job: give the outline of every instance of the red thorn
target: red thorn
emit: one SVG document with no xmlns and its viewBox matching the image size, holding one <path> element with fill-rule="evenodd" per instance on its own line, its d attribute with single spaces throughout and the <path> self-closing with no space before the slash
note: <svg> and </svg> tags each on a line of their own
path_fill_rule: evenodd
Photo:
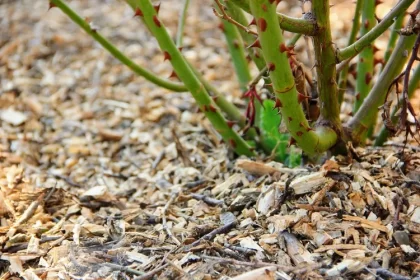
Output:
<svg viewBox="0 0 420 280">
<path fill-rule="evenodd" d="M 170 78 L 178 78 L 178 76 L 175 71 L 172 71 L 169 77 Z"/>
<path fill-rule="evenodd" d="M 164 51 L 164 61 L 169 60 L 171 60 L 171 55 L 166 51 Z"/>
<path fill-rule="evenodd" d="M 356 100 L 359 100 L 360 98 L 360 93 L 359 91 L 356 95 Z"/>
<path fill-rule="evenodd" d="M 262 32 L 265 32 L 267 27 L 267 23 L 265 19 L 264 18 L 260 18 L 260 20 L 259 18 L 257 23 L 259 24 L 257 24 L 259 28 Z"/>
<path fill-rule="evenodd" d="M 265 86 L 272 87 L 274 85 L 271 83 L 266 83 Z"/>
<path fill-rule="evenodd" d="M 248 25 L 248 26 L 255 25 L 256 25 L 256 20 L 254 17 L 249 24 Z"/>
<path fill-rule="evenodd" d="M 369 20 L 366 19 L 364 23 L 364 28 L 367 29 L 369 28 Z"/>
<path fill-rule="evenodd" d="M 372 78 L 372 77 L 371 73 L 366 73 L 365 78 L 365 83 L 368 84 L 371 82 Z"/>
<path fill-rule="evenodd" d="M 303 100 L 308 99 L 311 97 L 304 95 L 300 93 L 298 93 L 298 103 L 301 103 Z"/>
<path fill-rule="evenodd" d="M 238 122 L 232 121 L 227 121 L 227 125 L 231 128 Z"/>
<path fill-rule="evenodd" d="M 236 148 L 236 143 L 233 139 L 229 139 L 229 141 L 230 145 L 234 148 Z"/>
<path fill-rule="evenodd" d="M 297 131 L 296 134 L 299 138 L 300 137 L 303 135 L 303 132 L 301 131 Z"/>
<path fill-rule="evenodd" d="M 208 106 L 209 111 L 214 112 L 218 111 L 217 110 L 217 108 L 215 107 L 211 104 L 209 105 Z"/>
<path fill-rule="evenodd" d="M 275 102 L 275 106 L 274 106 L 273 110 L 277 108 L 282 108 L 283 106 L 280 100 L 281 99 L 276 98 Z"/>
<path fill-rule="evenodd" d="M 161 27 L 161 24 L 157 16 L 155 14 L 153 17 L 153 20 L 155 24 L 157 27 Z"/>
<path fill-rule="evenodd" d="M 51 8 L 57 7 L 54 3 L 50 2 L 49 1 L 49 6 L 48 10 L 53 9 Z"/>
<path fill-rule="evenodd" d="M 295 144 L 296 142 L 296 141 L 292 136 L 289 141 L 288 147 L 290 147 L 290 146 Z"/>
<path fill-rule="evenodd" d="M 282 53 L 286 51 L 289 51 L 289 48 L 283 43 L 281 43 L 279 47 L 280 52 Z"/>
<path fill-rule="evenodd" d="M 206 105 L 203 105 L 202 111 L 205 112 L 209 111 L 208 110 Z"/>
<path fill-rule="evenodd" d="M 304 127 L 304 123 L 302 122 L 300 122 L 299 125 L 300 127 Z"/>
<path fill-rule="evenodd" d="M 160 3 L 156 5 L 153 5 L 154 8 L 157 14 L 159 13 L 161 3 Z"/>
<path fill-rule="evenodd" d="M 139 16 L 142 17 L 144 16 L 143 12 L 140 10 L 141 9 L 137 7 L 135 11 L 135 13 L 133 17 Z"/>
<path fill-rule="evenodd" d="M 239 44 L 238 40 L 234 39 L 233 41 L 233 45 L 235 49 L 238 49 L 239 48 Z"/>
<path fill-rule="evenodd" d="M 375 6 L 382 4 L 384 2 L 381 0 L 375 0 Z"/>
<path fill-rule="evenodd" d="M 415 9 L 413 12 L 409 12 L 408 14 L 413 18 L 414 21 L 416 17 L 419 13 L 420 11 L 420 10 Z"/>
<path fill-rule="evenodd" d="M 223 33 L 225 31 L 224 24 L 223 22 L 220 22 L 218 26 L 218 27 Z"/>
<path fill-rule="evenodd" d="M 372 45 L 372 49 L 374 54 L 378 51 L 379 51 L 379 48 L 374 45 Z"/>
<path fill-rule="evenodd" d="M 218 96 L 213 96 L 212 98 L 214 102 L 217 102 Z"/>
<path fill-rule="evenodd" d="M 261 45 L 259 39 L 255 40 L 249 47 L 248 45 L 248 48 L 252 48 L 256 47 L 257 48 L 261 48 Z"/>
<path fill-rule="evenodd" d="M 178 50 L 181 52 L 183 49 L 183 47 L 178 47 Z"/>
<path fill-rule="evenodd" d="M 379 58 L 374 58 L 374 65 L 379 64 L 383 64 L 381 65 L 385 64 L 385 63 L 384 59 L 381 58 L 377 59 Z"/>
<path fill-rule="evenodd" d="M 293 120 L 292 117 L 288 117 L 288 121 L 291 122 Z"/>
<path fill-rule="evenodd" d="M 264 4 L 263 3 L 261 7 L 263 10 L 264 11 L 266 12 L 267 10 L 267 6 Z"/>
<path fill-rule="evenodd" d="M 314 130 L 310 127 L 307 127 L 306 130 L 307 132 L 312 131 Z"/>
<path fill-rule="evenodd" d="M 275 64 L 272 62 L 271 62 L 267 64 L 267 67 L 268 71 L 274 71 L 276 67 L 275 68 Z"/>
</svg>

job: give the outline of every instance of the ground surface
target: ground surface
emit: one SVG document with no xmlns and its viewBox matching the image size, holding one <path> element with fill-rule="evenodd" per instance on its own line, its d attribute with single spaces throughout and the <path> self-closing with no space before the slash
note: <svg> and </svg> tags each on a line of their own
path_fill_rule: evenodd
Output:
<svg viewBox="0 0 420 280">
<path fill-rule="evenodd" d="M 151 279 L 215 279 L 240 275 L 245 279 L 257 279 L 255 275 L 241 275 L 252 270 L 263 279 L 319 278 L 332 277 L 374 279 L 376 274 L 384 280 L 393 272 L 403 279 L 419 275 L 420 217 L 419 177 L 420 153 L 414 146 L 401 155 L 399 147 L 355 149 L 353 159 L 331 158 L 324 165 L 293 169 L 263 159 L 236 159 L 219 140 L 208 122 L 197 111 L 193 101 L 187 93 L 169 93 L 136 76 L 111 57 L 56 9 L 47 12 L 47 1 L 0 1 L 0 137 L 0 268 L 1 280 L 20 275 L 28 279 Z M 98 26 L 100 31 L 137 62 L 163 76 L 169 76 L 171 69 L 142 25 L 132 18 L 132 13 L 121 1 L 71 1 L 71 5 Z M 187 22 L 184 54 L 223 92 L 243 106 L 222 38 L 208 1 L 194 1 Z M 340 34 L 348 30 L 352 15 L 344 8 L 352 5 L 341 0 L 332 11 L 337 45 L 347 42 Z M 179 1 L 162 1 L 161 16 L 175 34 Z M 301 11 L 283 5 L 290 15 Z M 175 145 L 176 137 L 182 145 Z"/>
</svg>

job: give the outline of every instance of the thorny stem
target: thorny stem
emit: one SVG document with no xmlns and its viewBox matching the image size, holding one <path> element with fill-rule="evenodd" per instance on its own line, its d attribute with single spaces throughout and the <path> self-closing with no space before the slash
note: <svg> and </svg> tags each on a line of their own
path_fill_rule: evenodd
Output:
<svg viewBox="0 0 420 280">
<path fill-rule="evenodd" d="M 383 63 L 384 63 L 382 68 L 385 66 L 389 59 L 393 51 L 398 38 L 398 32 L 402 27 L 404 20 L 404 18 L 405 14 L 401 14 L 396 20 L 394 24 L 393 24 L 391 28 L 391 32 L 386 51 L 385 51 L 384 55 L 384 59 Z"/>
<path fill-rule="evenodd" d="M 187 17 L 187 13 L 190 1 L 191 0 L 184 0 L 183 7 L 181 11 L 179 20 L 177 33 L 176 40 L 176 44 L 178 48 L 182 47 L 183 45 L 183 36 L 186 18 Z"/>
<path fill-rule="evenodd" d="M 212 95 L 212 97 L 215 102 L 223 112 L 227 115 L 230 120 L 234 121 L 238 124 L 240 128 L 244 128 L 246 124 L 246 120 L 245 116 L 241 113 L 235 105 L 227 100 L 225 96 L 218 91 L 215 87 L 208 82 L 198 70 L 189 63 L 191 68 L 194 72 L 198 78 L 203 84 L 208 92 Z M 250 129 L 252 130 L 248 130 L 247 134 L 252 140 L 256 135 L 255 130 Z M 244 30 L 238 29 L 240 33 L 242 31 L 244 35 L 250 36 L 252 41 L 254 36 L 245 32 Z M 240 16 L 241 10 L 235 7 Z"/>
<path fill-rule="evenodd" d="M 216 10 L 214 8 L 214 11 L 215 15 L 235 25 L 239 28 L 243 29 L 245 31 L 250 34 L 257 35 L 257 33 L 244 25 L 243 25 L 235 20 L 231 17 L 225 12 L 224 7 L 219 0 L 215 0 L 216 5 L 217 5 L 220 12 L 220 13 Z"/>
<path fill-rule="evenodd" d="M 394 22 L 396 18 L 405 12 L 414 1 L 415 0 L 401 0 L 375 27 L 357 41 L 351 45 L 343 49 L 337 51 L 337 63 L 338 63 L 359 53 L 367 46 L 369 45 L 389 28 Z"/>
<path fill-rule="evenodd" d="M 358 60 L 356 71 L 357 72 L 356 87 L 356 99 L 354 103 L 353 113 L 357 112 L 363 102 L 363 101 L 368 94 L 372 86 L 373 71 L 374 65 L 373 57 L 374 53 L 373 46 L 369 45 L 363 49 L 359 55 Z M 362 15 L 362 25 L 360 33 L 363 36 L 373 28 L 376 22 L 375 15 L 375 1 L 366 0 L 363 4 Z"/>
<path fill-rule="evenodd" d="M 251 80 L 251 76 L 245 52 L 244 45 L 242 38 L 238 30 L 237 26 L 232 23 L 233 19 L 224 11 L 225 7 L 221 3 L 219 0 L 215 0 L 218 10 L 225 16 L 221 18 L 223 19 L 230 18 L 232 21 L 228 20 L 223 20 L 221 27 L 226 39 L 227 44 L 239 82 L 240 90 L 245 91 L 250 80 Z M 222 9 L 222 11 L 219 10 Z"/>
<path fill-rule="evenodd" d="M 226 13 L 232 18 L 244 26 L 248 24 L 248 21 L 243 12 L 240 8 L 235 5 L 230 1 L 224 1 L 227 8 Z M 262 71 L 266 66 L 262 53 L 260 49 L 256 47 L 247 48 L 249 56 L 260 71 Z M 238 30 L 245 45 L 250 46 L 255 42 L 255 36 L 251 34 L 240 28 Z M 255 110 L 255 119 L 260 119 L 261 112 L 262 106 L 259 101 L 254 104 Z M 255 138 L 256 130 L 241 126 L 243 128 L 247 131 L 247 136 L 251 136 L 251 138 Z M 257 129 L 260 129 L 259 122 L 255 122 L 254 125 Z M 250 105 L 249 102 L 254 102 L 255 100 L 248 99 L 247 109 Z M 260 136 L 260 142 L 264 140 L 261 134 Z M 266 150 L 267 153 L 271 152 L 271 150 L 269 151 Z M 252 88 L 248 85 L 248 89 Z"/>
<path fill-rule="evenodd" d="M 276 8 L 275 1 L 265 0 L 254 0 L 249 2 L 252 13 L 256 19 L 259 37 L 260 42 L 270 75 L 273 84 L 274 92 L 280 104 L 279 107 L 288 129 L 292 136 L 305 153 L 311 156 L 324 152 L 334 145 L 337 139 L 337 133 L 328 127 L 318 127 L 314 132 L 310 127 L 300 104 L 302 95 L 297 92 L 289 62 L 287 55 L 287 51 L 276 13 Z"/>
<path fill-rule="evenodd" d="M 413 36 L 401 36 L 398 41 L 396 46 L 386 66 L 378 78 L 379 82 L 374 85 L 372 89 L 355 115 L 351 118 L 347 124 L 348 128 L 350 129 L 351 137 L 355 143 L 359 143 L 362 136 L 372 124 L 374 118 L 377 114 L 379 106 L 383 105 L 389 87 L 394 79 L 401 72 L 404 65 L 408 59 L 408 54 L 409 50 L 413 45 L 416 38 Z"/>
<path fill-rule="evenodd" d="M 210 93 L 213 99 L 219 108 L 227 115 L 229 119 L 236 122 L 242 129 L 245 125 L 245 118 L 235 105 L 228 101 L 223 94 L 219 92 L 216 88 L 207 81 L 198 70 L 189 63 L 191 69 L 195 74 L 200 81 L 204 86 L 206 90 Z"/>
<path fill-rule="evenodd" d="M 410 79 L 408 87 L 408 98 L 412 98 L 413 95 L 415 91 L 420 85 L 420 66 L 417 66 Z M 376 139 L 375 140 L 374 145 L 377 146 L 382 146 L 385 142 L 389 136 L 389 133 L 385 126 L 382 126 L 381 130 Z M 397 120 L 396 116 L 395 115 L 397 111 L 398 107 L 394 107 L 393 111 L 391 115 L 392 122 L 395 124 Z M 400 98 L 399 103 L 403 102 Z"/>
<path fill-rule="evenodd" d="M 354 43 L 356 39 L 357 34 L 360 28 L 360 20 L 362 8 L 364 0 L 357 0 L 357 2 L 354 15 L 352 28 L 348 39 L 348 43 L 347 46 L 348 46 Z M 339 75 L 338 92 L 339 104 L 341 105 L 343 101 L 344 97 L 344 93 L 346 92 L 347 86 L 348 77 L 349 65 L 351 58 L 348 58 L 348 59 L 347 63 L 343 65 L 343 70 L 342 68 L 340 72 L 337 66 L 337 71 L 341 74 Z"/>
<path fill-rule="evenodd" d="M 245 118 L 235 105 L 228 101 L 223 94 L 222 94 L 204 78 L 200 72 L 187 61 L 191 69 L 200 81 L 204 86 L 207 91 L 211 94 L 214 101 L 221 110 L 227 115 L 229 119 L 235 122 L 242 128 L 245 126 Z M 128 0 L 126 1 L 130 6 L 135 12 L 136 5 L 133 0 Z M 254 137 L 254 134 L 251 133 L 250 137 Z"/>
<path fill-rule="evenodd" d="M 135 73 L 143 77 L 149 81 L 161 87 L 177 92 L 184 92 L 188 89 L 182 84 L 178 83 L 174 83 L 160 78 L 155 74 L 152 73 L 138 65 L 136 63 L 126 56 L 96 30 L 91 27 L 88 22 L 87 22 L 82 18 L 65 3 L 61 0 L 50 0 L 50 3 L 54 5 L 58 8 L 65 14 L 75 23 L 80 26 L 83 30 L 100 44 L 113 56 L 128 67 Z"/>
<path fill-rule="evenodd" d="M 244 14 L 242 10 L 237 6 L 232 3 L 232 1 L 224 1 L 228 9 L 229 16 L 234 19 L 238 22 L 243 25 L 247 25 L 248 23 L 247 19 Z M 253 48 L 248 47 L 249 54 L 251 58 L 259 70 L 265 67 L 265 63 L 260 49 L 255 47 Z M 239 31 L 245 44 L 248 46 L 252 45 L 255 41 L 255 36 L 246 32 L 244 29 L 238 28 Z"/>
<path fill-rule="evenodd" d="M 337 131 L 341 132 L 341 121 L 339 117 L 340 111 L 337 92 L 336 75 L 335 50 L 331 34 L 329 12 L 329 0 L 313 0 L 313 13 L 319 27 L 319 34 L 313 38 L 316 60 L 316 65 L 319 99 L 320 97 L 320 121 L 327 121 L 329 125 Z"/>
<path fill-rule="evenodd" d="M 163 24 L 160 20 L 156 11 L 149 0 L 126 0 L 130 5 L 134 4 L 136 8 L 136 13 L 143 21 L 157 41 L 165 56 L 171 63 L 177 75 L 185 84 L 193 96 L 202 111 L 212 124 L 218 133 L 222 136 L 223 140 L 233 148 L 237 154 L 251 156 L 255 154 L 245 141 L 232 128 L 226 121 L 203 85 L 191 69 L 190 66 L 172 40 Z"/>
<path fill-rule="evenodd" d="M 278 21 L 282 30 L 284 30 L 295 33 L 299 33 L 307 35 L 316 35 L 317 31 L 316 24 L 309 20 L 290 17 L 280 13 L 277 13 Z M 242 0 L 228 0 L 233 3 L 248 13 L 251 13 L 249 2 L 254 1 Z"/>
</svg>

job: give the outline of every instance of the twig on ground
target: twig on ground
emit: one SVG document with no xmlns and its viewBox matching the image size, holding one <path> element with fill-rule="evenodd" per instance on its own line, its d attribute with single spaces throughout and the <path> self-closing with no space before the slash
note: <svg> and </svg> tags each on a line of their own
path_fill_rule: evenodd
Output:
<svg viewBox="0 0 420 280">
<path fill-rule="evenodd" d="M 60 179 L 64 181 L 69 185 L 73 187 L 82 188 L 83 188 L 83 185 L 80 184 L 75 182 L 69 177 L 59 174 L 55 174 L 49 171 L 48 174 L 58 179 Z"/>
<path fill-rule="evenodd" d="M 208 183 L 208 180 L 204 179 L 198 179 L 200 180 L 185 183 L 183 186 L 183 188 L 192 189 L 198 188 L 202 186 L 202 187 L 206 187 L 207 184 L 205 183 Z"/>
<path fill-rule="evenodd" d="M 376 269 L 376 273 L 381 276 L 395 280 L 408 280 L 412 278 L 410 277 L 408 277 L 397 274 L 383 268 L 378 268 L 380 269 Z"/>
<path fill-rule="evenodd" d="M 166 154 L 164 149 L 156 158 L 153 162 L 151 168 L 153 170 L 155 170 L 159 164 L 163 159 L 165 156 Z"/>
<path fill-rule="evenodd" d="M 158 273 L 163 270 L 169 266 L 169 263 L 167 263 L 150 271 L 146 273 L 141 276 L 133 278 L 135 279 L 133 280 L 146 280 L 150 279 Z"/>
<path fill-rule="evenodd" d="M 224 204 L 224 201 L 209 197 L 201 194 L 197 194 L 193 193 L 192 195 L 191 193 L 191 197 L 195 199 L 200 200 L 211 206 L 220 206 Z"/>
<path fill-rule="evenodd" d="M 184 276 L 188 279 L 191 279 L 191 276 L 186 272 L 178 265 L 171 261 L 167 259 L 166 262 L 177 271 L 183 276 Z M 186 279 L 184 278 L 182 277 L 182 279 Z"/>
<path fill-rule="evenodd" d="M 189 158 L 188 154 L 181 143 L 176 133 L 175 128 L 172 128 L 172 135 L 174 139 L 177 152 L 179 156 L 181 156 L 182 161 L 185 167 L 190 166 L 194 166 Z"/>
<path fill-rule="evenodd" d="M 174 241 L 176 245 L 180 246 L 181 244 L 181 243 L 172 233 L 170 229 L 167 225 L 166 212 L 167 214 L 168 209 L 178 195 L 178 193 L 173 193 L 170 198 L 167 202 L 163 210 L 162 218 L 162 222 L 163 228 L 167 233 L 168 236 Z"/>
<path fill-rule="evenodd" d="M 320 206 L 316 206 L 308 204 L 298 204 L 294 205 L 298 208 L 303 209 L 310 211 L 318 211 L 316 212 L 323 211 L 335 213 L 339 211 L 341 209 L 336 208 L 324 207 Z"/>
<path fill-rule="evenodd" d="M 255 255 L 256 253 L 256 251 L 255 250 L 242 247 L 231 245 L 230 244 L 226 242 L 224 245 L 225 247 L 239 252 L 245 256 Z"/>
<path fill-rule="evenodd" d="M 316 269 L 320 268 L 326 265 L 328 263 L 324 262 L 321 262 L 313 264 L 303 263 L 302 264 L 295 267 L 288 266 L 276 264 L 275 263 L 259 262 L 252 262 L 240 261 L 232 259 L 228 259 L 219 257 L 216 257 L 205 255 L 200 256 L 205 259 L 208 259 L 216 261 L 220 263 L 230 264 L 235 265 L 241 266 L 256 267 L 274 266 L 278 269 L 283 271 L 287 273 L 298 271 L 301 273 L 303 273 Z"/>
<path fill-rule="evenodd" d="M 144 275 L 144 272 L 139 271 L 134 269 L 129 268 L 125 266 L 120 265 L 112 263 L 104 263 L 102 264 L 113 269 L 114 270 L 118 270 L 120 271 L 129 273 L 135 275 Z"/>
<path fill-rule="evenodd" d="M 236 221 L 232 221 L 234 222 L 229 223 L 218 228 L 205 235 L 191 244 L 189 247 L 189 249 L 195 246 L 199 245 L 202 240 L 211 240 L 218 234 L 226 233 L 236 226 L 237 222 Z"/>
<path fill-rule="evenodd" d="M 238 260 L 245 261 L 245 255 L 243 255 L 235 251 L 228 248 L 215 246 L 215 247 L 211 248 L 216 251 L 220 254 L 220 255 L 232 258 Z"/>
</svg>

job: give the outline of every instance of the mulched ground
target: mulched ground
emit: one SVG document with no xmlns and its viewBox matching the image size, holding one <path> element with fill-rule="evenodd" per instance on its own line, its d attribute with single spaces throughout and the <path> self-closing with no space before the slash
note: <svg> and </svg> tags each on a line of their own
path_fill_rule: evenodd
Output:
<svg viewBox="0 0 420 280">
<path fill-rule="evenodd" d="M 229 279 L 326 279 L 411 279 L 420 275 L 420 149 L 412 144 L 403 152 L 397 139 L 384 148 L 356 148 L 352 158 L 332 157 L 322 165 L 290 169 L 262 155 L 256 159 L 235 158 L 220 141 L 217 135 L 186 93 L 169 93 L 136 76 L 105 52 L 57 9 L 48 10 L 48 1 L 27 1 L 0 2 L 0 161 L 0 279 L 93 279 Z M 138 63 L 164 77 L 170 75 L 172 69 L 141 24 L 132 19 L 132 12 L 120 1 L 70 1 L 72 6 L 95 23 L 101 32 Z M 186 29 L 184 53 L 217 87 L 239 105 L 244 106 L 220 31 L 210 8 L 210 1 L 193 1 Z M 175 0 L 162 2 L 161 16 L 175 35 L 179 3 Z M 338 46 L 347 42 L 340 34 L 347 31 L 351 13 L 340 13 L 341 1 L 333 11 Z M 283 8 L 293 15 L 301 11 L 283 2 Z"/>
</svg>

